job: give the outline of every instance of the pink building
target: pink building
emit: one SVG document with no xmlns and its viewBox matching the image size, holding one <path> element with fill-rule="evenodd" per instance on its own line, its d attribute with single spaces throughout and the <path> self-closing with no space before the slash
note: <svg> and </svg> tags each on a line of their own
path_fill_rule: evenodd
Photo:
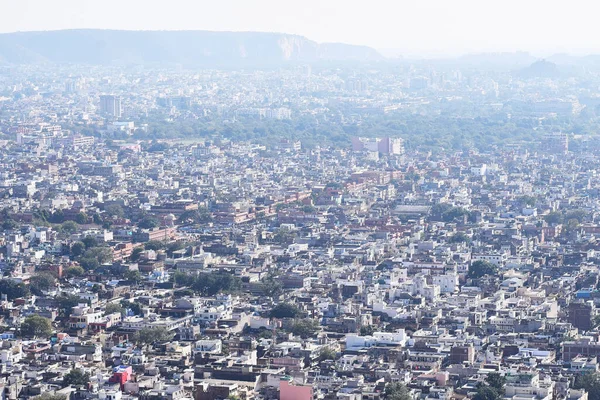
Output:
<svg viewBox="0 0 600 400">
<path fill-rule="evenodd" d="M 280 382 L 280 400 L 312 400 L 313 394 L 313 388 L 310 386 L 298 386 L 290 384 L 290 382 L 282 379 Z"/>
</svg>

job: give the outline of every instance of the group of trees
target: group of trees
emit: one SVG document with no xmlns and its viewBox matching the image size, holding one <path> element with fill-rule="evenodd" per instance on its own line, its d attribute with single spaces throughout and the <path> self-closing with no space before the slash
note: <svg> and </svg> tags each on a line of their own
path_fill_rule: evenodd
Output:
<svg viewBox="0 0 600 400">
<path fill-rule="evenodd" d="M 320 361 L 331 360 L 335 360 L 337 356 L 337 352 L 331 348 L 329 347 L 325 347 L 320 351 L 319 358 Z"/>
<path fill-rule="evenodd" d="M 169 341 L 173 338 L 174 334 L 163 327 L 151 327 L 147 328 L 144 328 L 136 332 L 133 337 L 132 340 L 137 343 L 144 344 L 160 343 Z"/>
<path fill-rule="evenodd" d="M 71 385 L 76 386 L 87 386 L 90 381 L 90 374 L 79 369 L 73 369 L 63 377 L 63 382 L 62 384 L 64 388 Z"/>
<path fill-rule="evenodd" d="M 46 209 L 36 209 L 33 213 L 33 218 L 36 223 L 40 225 L 45 225 L 54 224 L 53 228 L 58 232 L 63 232 L 69 234 L 74 233 L 78 228 L 80 224 L 85 224 L 89 222 L 90 218 L 87 214 L 81 212 L 81 213 L 76 214 L 73 220 L 66 220 L 64 214 L 64 210 L 58 210 L 51 212 Z M 13 218 L 7 209 L 0 210 L 0 228 L 7 230 L 14 229 L 19 226 L 18 222 Z"/>
<path fill-rule="evenodd" d="M 47 223 L 56 224 L 61 224 L 67 221 L 64 214 L 64 211 L 60 209 L 53 212 L 51 212 L 47 209 L 36 209 L 33 213 L 33 218 L 40 221 Z M 88 223 L 89 217 L 85 213 L 81 212 L 76 214 L 73 221 L 78 224 L 84 224 Z"/>
<path fill-rule="evenodd" d="M 270 273 L 262 280 L 263 287 L 263 291 L 265 295 L 272 298 L 276 298 L 280 296 L 283 292 L 283 285 L 280 280 L 276 279 L 277 278 L 274 274 Z"/>
<path fill-rule="evenodd" d="M 471 239 L 469 236 L 462 232 L 457 232 L 448 239 L 448 243 L 465 243 L 469 244 L 471 243 Z"/>
<path fill-rule="evenodd" d="M 502 146 L 507 143 L 520 143 L 530 148 L 537 146 L 540 130 L 572 132 L 576 134 L 584 134 L 597 131 L 600 127 L 600 119 L 595 115 L 581 115 L 555 118 L 542 122 L 523 111 L 519 111 L 519 105 L 507 103 L 501 112 L 484 112 L 470 104 L 443 101 L 435 105 L 438 112 L 427 114 L 399 111 L 383 115 L 374 114 L 361 116 L 360 122 L 339 123 L 336 118 L 324 118 L 317 115 L 298 115 L 290 120 L 277 120 L 236 117 L 236 122 L 225 122 L 209 116 L 201 119 L 181 119 L 165 123 L 165 113 L 158 111 L 151 113 L 139 123 L 148 123 L 150 128 L 146 131 L 137 130 L 134 137 L 139 139 L 184 138 L 196 137 L 211 138 L 219 136 L 235 140 L 249 140 L 268 145 L 284 137 L 293 140 L 301 140 L 304 148 L 319 146 L 347 147 L 352 136 L 380 137 L 384 136 L 405 138 L 408 146 L 426 151 L 464 150 L 474 148 L 485 150 Z M 352 112 L 343 106 L 330 106 L 330 114 L 341 116 Z M 164 151 L 166 146 L 156 143 L 145 151 Z"/>
<path fill-rule="evenodd" d="M 29 287 L 22 282 L 18 282 L 8 279 L 0 279 L 0 294 L 6 295 L 9 301 L 29 296 L 30 292 Z"/>
<path fill-rule="evenodd" d="M 288 228 L 278 228 L 273 236 L 273 241 L 278 244 L 284 245 L 288 244 L 292 244 L 297 236 L 297 233 L 292 230 Z"/>
<path fill-rule="evenodd" d="M 566 212 L 555 211 L 548 214 L 544 216 L 544 221 L 550 225 L 556 225 L 561 224 L 565 225 L 568 232 L 576 228 L 585 221 L 589 214 L 584 210 L 571 210 Z"/>
<path fill-rule="evenodd" d="M 46 318 L 39 315 L 31 315 L 26 318 L 21 325 L 20 329 L 21 333 L 24 337 L 33 338 L 45 338 L 49 337 L 52 333 L 52 325 L 50 320 Z"/>
<path fill-rule="evenodd" d="M 124 315 L 126 310 L 125 309 L 121 304 L 114 303 L 111 303 L 107 304 L 104 310 L 104 315 L 108 315 L 112 314 L 117 313 Z"/>
<path fill-rule="evenodd" d="M 138 316 L 142 315 L 142 307 L 144 307 L 140 303 L 135 301 L 131 302 L 126 300 L 123 300 L 120 304 L 120 305 L 123 309 L 123 311 L 119 309 L 118 310 L 120 312 L 124 312 L 129 309 L 133 314 Z M 118 309 L 114 308 L 113 310 L 117 310 Z"/>
<path fill-rule="evenodd" d="M 139 246 L 134 248 L 130 257 L 130 261 L 138 261 L 142 253 L 146 250 L 152 250 L 156 251 L 160 250 L 164 250 L 168 256 L 172 256 L 175 251 L 181 250 L 187 248 L 186 255 L 191 255 L 194 247 L 194 242 L 178 241 L 170 242 L 153 240 L 146 243 L 143 247 Z"/>
<path fill-rule="evenodd" d="M 408 388 L 404 384 L 400 383 L 390 383 L 385 386 L 384 394 L 386 400 L 412 400 L 412 397 Z"/>
<path fill-rule="evenodd" d="M 176 284 L 182 286 L 187 286 L 196 292 L 204 296 L 212 296 L 221 292 L 233 292 L 241 290 L 242 282 L 240 278 L 225 272 L 218 272 L 202 273 L 197 276 L 193 276 L 178 272 L 173 275 L 173 279 Z"/>
<path fill-rule="evenodd" d="M 271 309 L 268 315 L 271 318 L 277 318 L 281 319 L 285 318 L 294 320 L 288 326 L 288 330 L 292 333 L 305 339 L 313 336 L 320 328 L 319 321 L 311 318 L 307 318 L 306 313 L 300 310 L 295 304 L 287 303 L 279 303 Z"/>
<path fill-rule="evenodd" d="M 208 209 L 204 207 L 201 207 L 197 210 L 192 210 L 186 211 L 180 215 L 178 221 L 180 224 L 187 225 L 191 224 L 196 225 L 208 223 L 212 221 L 213 219 L 212 215 Z"/>
<path fill-rule="evenodd" d="M 485 384 L 480 384 L 478 388 L 477 392 L 473 398 L 473 400 L 500 400 L 504 393 L 504 387 L 506 383 L 506 378 L 500 374 L 495 372 L 492 372 L 487 375 L 485 380 Z"/>
<path fill-rule="evenodd" d="M 315 333 L 319 331 L 320 325 L 318 321 L 314 319 L 310 318 L 303 318 L 294 320 L 290 327 L 290 332 L 297 336 L 299 336 L 303 339 L 311 338 Z"/>
<path fill-rule="evenodd" d="M 445 222 L 452 222 L 459 218 L 462 218 L 466 216 L 468 220 L 473 220 L 473 215 L 467 210 L 461 207 L 457 207 L 447 203 L 440 203 L 434 205 L 431 210 L 431 214 L 433 219 L 438 219 Z"/>
<path fill-rule="evenodd" d="M 54 302 L 60 316 L 69 317 L 72 311 L 72 308 L 78 305 L 83 302 L 79 296 L 66 294 L 64 293 L 54 298 Z"/>
<path fill-rule="evenodd" d="M 490 262 L 483 260 L 478 260 L 474 262 L 469 266 L 467 277 L 473 279 L 477 279 L 483 277 L 487 275 L 496 275 L 498 272 L 498 267 L 494 264 Z"/>
<path fill-rule="evenodd" d="M 151 215 L 146 215 L 137 224 L 139 228 L 146 229 L 152 229 L 157 227 L 160 225 L 159 220 L 155 217 Z"/>
<path fill-rule="evenodd" d="M 84 270 L 91 271 L 95 270 L 101 265 L 112 261 L 112 251 L 109 247 L 101 245 L 94 237 L 89 236 L 80 241 L 76 242 L 71 245 L 71 256 L 76 259 Z"/>
<path fill-rule="evenodd" d="M 9 230 L 17 228 L 18 224 L 11 215 L 8 209 L 4 208 L 4 209 L 0 210 L 0 227 L 5 230 Z"/>
<path fill-rule="evenodd" d="M 588 394 L 588 400 L 600 400 L 600 374 L 596 373 L 589 373 L 587 374 L 581 374 L 576 377 L 574 384 L 574 389 L 585 389 Z"/>
<path fill-rule="evenodd" d="M 36 295 L 41 295 L 45 292 L 55 287 L 56 283 L 56 279 L 55 276 L 48 272 L 40 272 L 30 277 L 30 283 L 29 287 L 31 292 Z"/>
<path fill-rule="evenodd" d="M 371 325 L 361 326 L 359 333 L 360 336 L 370 336 L 375 332 L 375 328 Z"/>
<path fill-rule="evenodd" d="M 280 303 L 273 307 L 270 312 L 268 317 L 272 318 L 297 318 L 304 315 L 296 305 L 289 303 Z"/>
</svg>

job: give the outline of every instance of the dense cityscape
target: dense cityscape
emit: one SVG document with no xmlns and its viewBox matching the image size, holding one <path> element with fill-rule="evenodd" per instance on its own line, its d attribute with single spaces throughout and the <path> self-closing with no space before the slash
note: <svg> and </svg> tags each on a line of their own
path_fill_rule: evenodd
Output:
<svg viewBox="0 0 600 400">
<path fill-rule="evenodd" d="M 79 399 L 312 400 L 596 400 L 600 399 L 600 268 L 600 186 L 598 69 L 561 65 L 520 55 L 526 65 L 483 65 L 486 55 L 455 61 L 422 62 L 402 60 L 354 65 L 329 63 L 293 64 L 274 69 L 196 69 L 182 66 L 0 65 L 0 399 L 75 400 Z"/>
</svg>

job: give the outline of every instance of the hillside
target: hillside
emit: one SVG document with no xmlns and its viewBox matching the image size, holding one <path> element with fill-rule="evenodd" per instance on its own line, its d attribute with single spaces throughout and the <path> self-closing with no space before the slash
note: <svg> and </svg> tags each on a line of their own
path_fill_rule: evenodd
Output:
<svg viewBox="0 0 600 400">
<path fill-rule="evenodd" d="M 539 78 L 557 78 L 561 77 L 561 72 L 555 63 L 544 60 L 540 60 L 535 62 L 526 68 L 522 69 L 518 71 L 518 75 L 522 78 L 528 79 Z"/>
<path fill-rule="evenodd" d="M 313 63 L 321 61 L 376 61 L 384 59 L 378 52 L 369 47 L 340 44 L 320 44 L 301 36 L 275 33 L 229 32 L 187 31 L 127 31 L 105 30 L 61 30 L 63 31 L 24 32 L 0 34 L 0 63 L 12 64 L 65 63 L 90 64 L 133 64 L 166 63 L 208 67 L 269 66 L 276 67 L 291 63 Z"/>
</svg>

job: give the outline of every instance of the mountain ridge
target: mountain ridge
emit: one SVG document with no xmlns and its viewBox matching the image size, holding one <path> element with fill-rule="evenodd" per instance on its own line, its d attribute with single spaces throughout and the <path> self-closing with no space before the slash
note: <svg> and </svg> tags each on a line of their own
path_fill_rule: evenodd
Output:
<svg viewBox="0 0 600 400">
<path fill-rule="evenodd" d="M 5 33 L 0 34 L 0 63 L 9 64 L 67 63 L 82 64 L 105 64 L 124 63 L 128 64 L 169 63 L 209 67 L 238 66 L 282 66 L 286 64 L 346 61 L 369 62 L 381 61 L 385 58 L 371 47 L 336 43 L 318 43 L 299 35 L 280 33 L 256 32 L 226 32 L 190 30 L 174 31 L 143 31 L 84 29 L 67 30 Z"/>
</svg>

